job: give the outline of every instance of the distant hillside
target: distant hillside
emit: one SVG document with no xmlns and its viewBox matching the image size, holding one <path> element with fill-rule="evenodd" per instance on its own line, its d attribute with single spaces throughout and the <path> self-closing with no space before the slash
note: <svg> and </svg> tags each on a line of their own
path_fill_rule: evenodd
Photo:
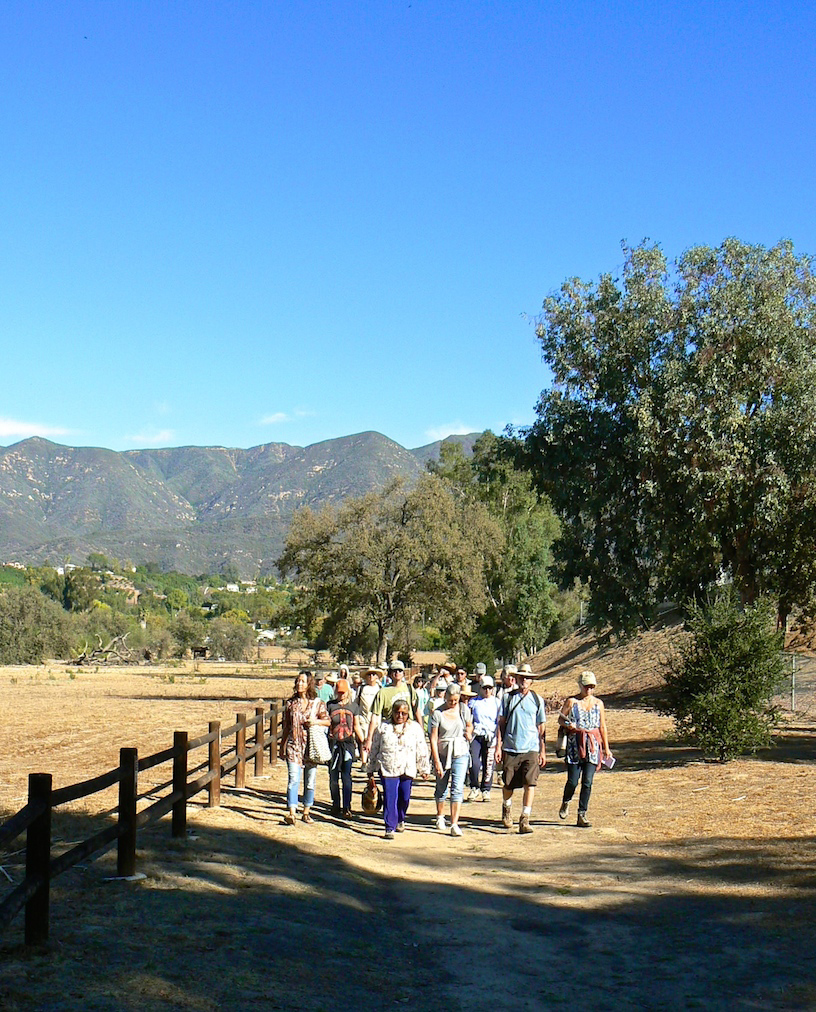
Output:
<svg viewBox="0 0 816 1012">
<path fill-rule="evenodd" d="M 244 576 L 270 571 L 281 550 L 293 511 L 303 503 L 317 507 L 381 487 L 396 476 L 415 481 L 428 459 L 438 456 L 441 441 L 410 451 L 377 432 L 366 432 L 301 447 L 275 442 L 247 449 L 216 447 L 186 447 L 119 452 L 98 448 L 72 448 L 34 437 L 0 450 L 0 561 L 40 562 L 83 561 L 91 550 L 135 562 L 156 561 L 163 567 L 188 572 L 216 571 L 227 562 L 235 563 Z M 469 452 L 476 435 L 452 437 Z"/>
</svg>

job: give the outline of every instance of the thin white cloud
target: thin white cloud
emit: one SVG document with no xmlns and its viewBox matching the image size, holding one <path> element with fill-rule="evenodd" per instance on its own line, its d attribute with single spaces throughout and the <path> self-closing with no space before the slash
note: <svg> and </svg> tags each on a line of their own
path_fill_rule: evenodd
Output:
<svg viewBox="0 0 816 1012">
<path fill-rule="evenodd" d="M 317 413 L 313 410 L 300 408 L 294 410 L 294 415 L 298 418 L 314 417 Z"/>
<path fill-rule="evenodd" d="M 479 431 L 477 426 L 470 426 L 466 425 L 460 421 L 439 425 L 426 430 L 424 435 L 432 442 L 442 440 L 452 435 L 464 435 L 473 432 Z"/>
<path fill-rule="evenodd" d="M 290 420 L 290 416 L 284 412 L 278 412 L 262 417 L 260 421 L 260 425 L 270 425 L 279 424 Z"/>
<path fill-rule="evenodd" d="M 71 429 L 21 421 L 0 416 L 0 438 L 17 438 L 22 439 L 37 436 L 45 437 L 70 435 Z"/>
<path fill-rule="evenodd" d="M 163 430 L 143 432 L 126 436 L 125 441 L 141 447 L 152 446 L 164 446 L 171 445 L 175 434 L 173 429 L 164 429 Z"/>
</svg>

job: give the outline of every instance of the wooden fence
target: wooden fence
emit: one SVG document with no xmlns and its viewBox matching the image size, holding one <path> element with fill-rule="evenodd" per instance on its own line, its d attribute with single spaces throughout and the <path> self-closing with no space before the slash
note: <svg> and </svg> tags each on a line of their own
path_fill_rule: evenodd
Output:
<svg viewBox="0 0 816 1012">
<path fill-rule="evenodd" d="M 187 801 L 206 788 L 208 792 L 208 808 L 220 805 L 221 778 L 234 770 L 236 789 L 244 786 L 247 761 L 254 758 L 254 776 L 263 775 L 265 751 L 268 747 L 270 763 L 275 764 L 280 734 L 280 702 L 274 701 L 268 709 L 259 704 L 250 720 L 245 713 L 238 713 L 235 724 L 222 730 L 219 720 L 210 722 L 208 733 L 189 741 L 187 732 L 175 731 L 172 746 L 140 760 L 136 748 L 121 748 L 119 767 L 91 779 L 56 790 L 52 788 L 52 774 L 39 773 L 29 774 L 28 804 L 0 826 L 0 849 L 26 832 L 25 877 L 0 903 L 0 931 L 5 929 L 21 909 L 25 906 L 25 943 L 30 946 L 47 941 L 49 930 L 50 881 L 81 861 L 104 852 L 117 843 L 117 876 L 125 878 L 135 875 L 137 831 L 171 812 L 172 837 L 185 837 Z M 51 812 L 59 806 L 88 797 L 118 784 L 117 820 L 53 859 L 51 855 Z M 172 778 L 139 796 L 138 773 L 172 761 Z M 208 759 L 189 770 L 189 754 L 207 745 Z M 139 811 L 139 800 L 169 788 L 171 792 Z M 234 744 L 222 751 L 224 739 L 235 738 Z M 250 745 L 246 733 L 254 728 Z M 190 782 L 190 775 L 201 774 Z"/>
</svg>

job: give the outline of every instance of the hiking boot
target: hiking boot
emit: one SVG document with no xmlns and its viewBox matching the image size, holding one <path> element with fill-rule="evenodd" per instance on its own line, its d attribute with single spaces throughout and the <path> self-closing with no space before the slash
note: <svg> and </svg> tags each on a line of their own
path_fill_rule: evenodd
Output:
<svg viewBox="0 0 816 1012">
<path fill-rule="evenodd" d="M 530 825 L 529 816 L 522 814 L 519 820 L 519 825 L 518 830 L 519 834 L 528 834 L 533 833 L 533 827 Z"/>
<path fill-rule="evenodd" d="M 587 821 L 586 814 L 583 812 L 579 811 L 577 818 L 577 826 L 583 828 L 591 828 L 591 823 Z"/>
<path fill-rule="evenodd" d="M 570 804 L 568 801 L 564 801 L 559 810 L 559 819 L 564 820 L 568 817 Z"/>
<path fill-rule="evenodd" d="M 511 810 L 509 807 L 503 807 L 502 814 L 502 824 L 505 828 L 510 829 L 513 827 L 513 822 Z"/>
</svg>

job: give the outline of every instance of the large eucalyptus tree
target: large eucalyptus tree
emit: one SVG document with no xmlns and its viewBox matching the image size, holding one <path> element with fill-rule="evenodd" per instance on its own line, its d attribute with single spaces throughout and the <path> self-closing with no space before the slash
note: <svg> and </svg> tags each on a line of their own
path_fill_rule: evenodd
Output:
<svg viewBox="0 0 816 1012">
<path fill-rule="evenodd" d="M 767 591 L 776 595 L 781 618 L 816 589 L 816 281 L 811 258 L 797 256 L 787 240 L 769 249 L 728 239 L 719 248 L 694 247 L 671 266 L 656 245 L 625 248 L 622 281 L 605 274 L 594 284 L 571 279 L 545 301 L 536 331 L 555 381 L 538 403 L 538 420 L 527 433 L 526 458 L 565 521 L 559 546 L 566 572 L 589 580 L 592 587 L 590 619 L 621 631 L 650 620 L 661 597 L 694 595 L 723 573 L 732 578 L 746 603 Z"/>
</svg>

